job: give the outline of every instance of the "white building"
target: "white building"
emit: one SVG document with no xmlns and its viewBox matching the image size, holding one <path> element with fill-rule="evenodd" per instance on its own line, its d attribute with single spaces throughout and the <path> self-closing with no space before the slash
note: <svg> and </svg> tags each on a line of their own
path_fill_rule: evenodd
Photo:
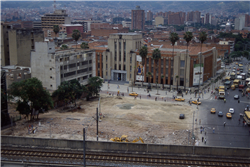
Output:
<svg viewBox="0 0 250 167">
<path fill-rule="evenodd" d="M 245 15 L 241 15 L 240 17 L 236 18 L 235 19 L 235 30 L 242 30 L 245 26 Z"/>
<path fill-rule="evenodd" d="M 95 50 L 82 50 L 78 49 L 78 50 L 73 49 L 67 50 L 60 50 L 56 51 L 54 42 L 35 42 L 35 51 L 31 51 L 31 68 L 32 72 L 31 77 L 35 77 L 39 79 L 42 83 L 44 87 L 45 87 L 49 90 L 56 90 L 62 81 L 67 81 L 77 79 L 81 84 L 86 85 L 89 77 L 95 76 Z"/>
</svg>

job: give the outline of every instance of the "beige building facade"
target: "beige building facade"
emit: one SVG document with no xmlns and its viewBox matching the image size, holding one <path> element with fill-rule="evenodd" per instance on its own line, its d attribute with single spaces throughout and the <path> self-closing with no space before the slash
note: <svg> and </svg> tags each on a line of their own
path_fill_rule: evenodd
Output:
<svg viewBox="0 0 250 167">
<path fill-rule="evenodd" d="M 103 78 L 106 79 L 110 80 L 127 81 L 133 81 L 135 77 L 134 69 L 136 64 L 136 53 L 134 53 L 142 47 L 143 37 L 142 39 L 142 34 L 136 33 L 115 33 L 117 34 L 112 34 L 109 36 L 108 43 L 108 48 L 107 50 L 103 52 L 102 61 L 103 66 L 102 68 Z"/>
<path fill-rule="evenodd" d="M 160 16 L 159 16 L 155 18 L 155 24 L 156 26 L 160 25 L 164 25 L 164 18 Z"/>
</svg>

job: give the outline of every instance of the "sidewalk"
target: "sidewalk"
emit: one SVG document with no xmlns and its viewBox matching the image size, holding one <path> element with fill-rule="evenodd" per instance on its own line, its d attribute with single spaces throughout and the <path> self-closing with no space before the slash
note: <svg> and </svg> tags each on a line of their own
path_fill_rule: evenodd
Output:
<svg viewBox="0 0 250 167">
<path fill-rule="evenodd" d="M 170 92 L 166 90 L 164 90 L 158 89 L 158 95 L 157 93 L 157 89 L 153 89 L 147 93 L 146 88 L 136 87 L 130 87 L 123 85 L 119 85 L 119 89 L 117 84 L 109 84 L 109 90 L 108 87 L 108 83 L 103 83 L 101 90 L 103 93 L 106 92 L 114 93 L 116 96 L 117 91 L 119 91 L 121 93 L 127 93 L 136 92 L 137 94 L 146 96 L 149 94 L 152 96 L 160 98 L 164 97 L 170 99 L 168 98 L 172 99 L 174 94 L 176 97 L 176 92 Z M 191 100 L 196 100 L 198 98 L 198 94 L 197 94 L 196 98 L 194 93 L 190 94 L 189 92 L 186 96 L 186 94 L 187 93 L 183 92 L 183 98 L 187 101 L 191 98 L 193 99 Z M 202 94 L 200 100 L 205 100 L 210 98 L 211 97 L 211 93 L 208 93 L 206 89 L 206 92 L 203 92 L 203 97 Z M 210 85 L 210 89 L 211 91 L 211 87 Z M 182 96 L 177 96 L 180 97 Z M 129 92 L 128 90 L 129 88 Z"/>
</svg>

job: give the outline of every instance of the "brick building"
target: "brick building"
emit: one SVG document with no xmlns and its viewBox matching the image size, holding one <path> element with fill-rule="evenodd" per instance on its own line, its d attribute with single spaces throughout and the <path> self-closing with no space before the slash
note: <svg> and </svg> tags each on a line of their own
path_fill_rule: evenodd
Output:
<svg viewBox="0 0 250 167">
<path fill-rule="evenodd" d="M 153 19 L 153 14 L 150 10 L 148 11 L 147 12 L 147 21 L 152 21 Z"/>
<path fill-rule="evenodd" d="M 175 87 L 177 84 L 181 87 L 179 88 L 188 87 L 198 86 L 199 75 L 197 75 L 197 66 L 202 66 L 201 77 L 201 84 L 210 78 L 215 76 L 217 69 L 218 57 L 218 53 L 215 47 L 205 46 L 202 47 L 202 54 L 200 57 L 200 46 L 190 46 L 189 49 L 188 56 L 186 53 L 186 46 L 175 46 L 175 51 L 173 55 L 173 47 L 170 45 L 163 45 L 160 49 L 162 55 L 157 64 L 152 57 L 153 50 L 160 47 L 160 45 L 148 46 L 148 54 L 146 58 L 144 68 L 141 64 L 141 58 L 139 54 L 139 50 L 144 44 L 141 34 L 131 33 L 119 33 L 117 34 L 111 34 L 108 41 L 108 46 L 105 51 L 101 50 L 99 51 L 99 55 L 96 56 L 96 75 L 106 79 L 121 81 L 131 81 L 157 83 L 163 84 L 167 86 Z M 150 72 L 152 73 L 152 78 L 148 77 L 145 73 Z M 177 80 L 176 76 L 179 76 Z"/>
<path fill-rule="evenodd" d="M 200 20 L 201 12 L 197 11 L 191 11 L 193 12 L 188 12 L 187 15 L 187 21 L 190 21 L 194 23 L 200 23 Z"/>
<path fill-rule="evenodd" d="M 145 15 L 144 10 L 140 9 L 140 6 L 136 6 L 136 9 L 132 10 L 131 17 L 132 21 L 131 22 L 131 29 L 134 30 L 132 29 L 140 30 L 144 30 L 145 26 L 144 28 L 145 24 Z"/>
<path fill-rule="evenodd" d="M 186 14 L 183 12 L 178 12 L 174 13 L 174 12 L 168 15 L 168 25 L 183 25 L 184 23 Z"/>
<path fill-rule="evenodd" d="M 72 37 L 72 34 L 74 30 L 79 30 L 80 34 L 81 32 L 81 38 L 83 35 L 83 31 L 84 33 L 83 26 L 80 24 L 63 24 L 59 25 L 59 33 L 66 33 L 67 35 L 67 37 Z"/>
</svg>

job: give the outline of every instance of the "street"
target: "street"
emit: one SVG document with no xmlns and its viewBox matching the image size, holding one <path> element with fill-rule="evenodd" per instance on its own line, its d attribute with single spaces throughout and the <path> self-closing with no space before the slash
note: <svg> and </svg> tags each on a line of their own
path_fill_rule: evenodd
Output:
<svg viewBox="0 0 250 167">
<path fill-rule="evenodd" d="M 243 126 L 243 119 L 240 115 L 240 113 L 244 113 L 244 109 L 248 105 L 250 106 L 249 100 L 246 96 L 242 97 L 242 92 L 237 88 L 234 90 L 230 89 L 225 92 L 229 92 L 229 95 L 226 94 L 226 103 L 224 103 L 223 99 L 216 99 L 212 97 L 208 100 L 203 100 L 198 112 L 198 116 L 201 120 L 201 124 L 196 126 L 199 128 L 197 130 L 199 134 L 200 143 L 199 145 L 217 146 L 226 147 L 243 147 L 250 148 L 250 126 Z M 227 114 L 230 108 L 234 108 L 234 115 L 233 113 L 231 119 L 226 118 L 226 112 Z M 205 127 L 206 136 L 203 131 L 201 135 L 199 126 Z M 215 114 L 210 113 L 211 108 L 217 109 Z M 239 95 L 240 104 L 238 100 L 234 99 L 234 95 Z M 223 117 L 219 117 L 218 114 L 219 110 L 223 112 Z M 200 140 L 203 137 L 207 139 L 206 144 Z M 247 65 L 244 65 L 244 70 L 243 72 L 247 73 Z M 233 66 L 236 66 L 231 64 L 231 68 L 227 72 L 231 71 Z M 225 128 L 224 126 L 224 122 L 226 122 Z M 212 132 L 214 128 L 214 133 Z M 247 61 L 242 61 L 245 62 Z M 240 118 L 240 123 L 239 121 Z"/>
</svg>

